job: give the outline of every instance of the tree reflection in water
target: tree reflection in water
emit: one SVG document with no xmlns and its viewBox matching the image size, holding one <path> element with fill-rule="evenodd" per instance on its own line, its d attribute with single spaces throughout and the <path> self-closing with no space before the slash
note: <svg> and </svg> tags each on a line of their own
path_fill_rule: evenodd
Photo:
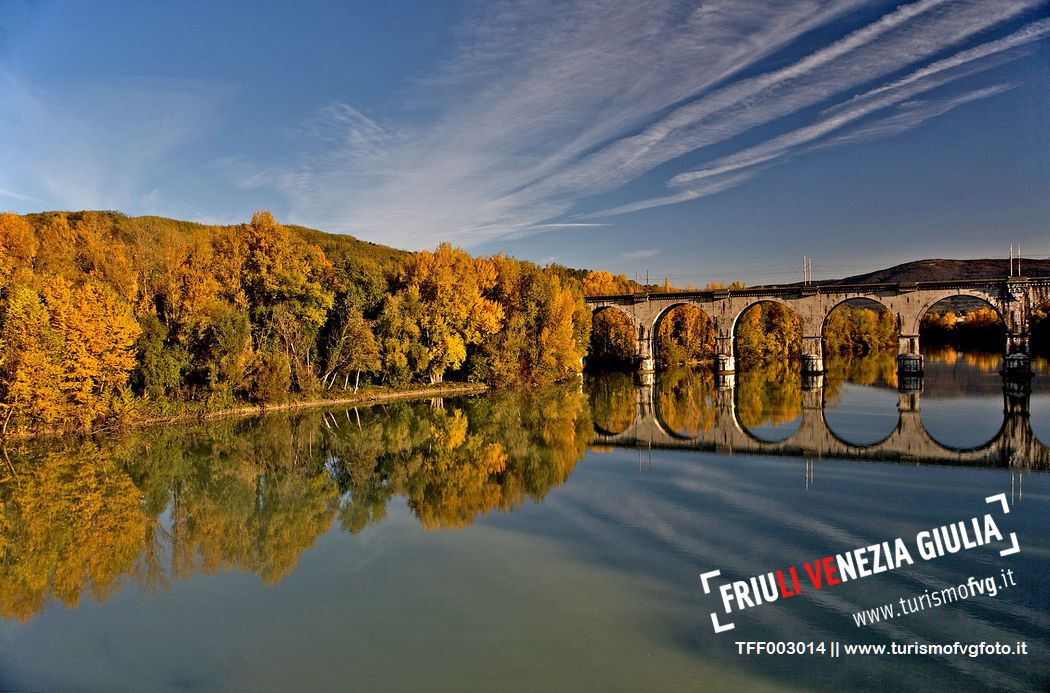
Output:
<svg viewBox="0 0 1050 693">
<path fill-rule="evenodd" d="M 791 422 L 801 414 L 801 405 L 802 378 L 798 361 L 776 361 L 772 362 L 754 364 L 737 375 L 736 411 L 740 424 L 748 428 L 764 425 L 778 426 Z"/>
<path fill-rule="evenodd" d="M 701 432 L 710 430 L 714 423 L 716 406 L 714 374 L 711 368 L 695 369 L 680 367 L 661 372 L 656 391 L 656 404 L 661 421 L 679 436 L 694 437 Z"/>
<path fill-rule="evenodd" d="M 387 505 L 395 496 L 405 497 L 412 512 L 426 529 L 466 527 L 487 511 L 516 509 L 527 499 L 539 500 L 566 480 L 585 453 L 593 431 L 588 403 L 577 385 L 501 393 L 434 406 L 421 402 L 398 402 L 362 410 L 305 412 L 145 430 L 110 439 L 40 442 L 6 450 L 11 462 L 0 467 L 0 617 L 27 620 L 44 609 L 49 600 L 76 607 L 83 593 L 102 600 L 128 579 L 147 589 L 165 588 L 172 579 L 237 570 L 253 571 L 269 584 L 278 582 L 295 567 L 299 557 L 338 518 L 342 529 L 355 533 L 385 518 Z"/>
<path fill-rule="evenodd" d="M 622 432 L 632 424 L 635 416 L 635 402 L 636 396 L 633 375 L 620 372 L 606 372 L 589 377 L 586 383 L 591 410 L 595 425 L 601 430 L 613 434 Z"/>
</svg>

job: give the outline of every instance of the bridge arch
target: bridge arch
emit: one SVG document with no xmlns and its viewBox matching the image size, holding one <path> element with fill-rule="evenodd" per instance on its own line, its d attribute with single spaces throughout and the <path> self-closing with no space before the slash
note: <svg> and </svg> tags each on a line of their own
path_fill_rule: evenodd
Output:
<svg viewBox="0 0 1050 693">
<path fill-rule="evenodd" d="M 996 433 L 989 439 L 983 442 L 973 446 L 958 446 L 950 445 L 945 443 L 935 435 L 931 434 L 920 416 L 920 424 L 923 431 L 930 441 L 944 450 L 952 453 L 961 454 L 965 454 L 980 453 L 991 449 L 995 447 L 1005 435 L 1008 424 L 1008 422 L 1005 418 Z"/>
<path fill-rule="evenodd" d="M 942 298 L 932 297 L 923 305 L 917 334 L 922 335 L 920 339 L 928 345 L 932 343 L 947 347 L 957 347 L 996 355 L 993 359 L 994 368 L 998 368 L 998 356 L 1020 350 L 1027 354 L 1027 336 L 1024 332 L 1021 340 L 1025 346 L 1015 345 L 1010 327 L 1011 317 L 999 299 L 985 295 L 968 293 L 954 294 Z M 1024 324 L 1024 317 L 1013 316 L 1013 322 Z M 952 306 L 947 303 L 954 300 L 956 305 Z M 956 329 L 961 323 L 963 329 Z"/>
<path fill-rule="evenodd" d="M 597 433 L 607 436 L 618 436 L 628 431 L 636 423 L 637 413 L 637 397 L 636 388 L 630 375 L 622 373 L 603 373 L 588 382 L 588 401 L 592 414 L 592 425 Z"/>
<path fill-rule="evenodd" d="M 636 322 L 636 320 L 632 312 L 628 311 L 621 305 L 613 303 L 601 304 L 591 309 L 592 318 L 608 310 L 614 310 L 626 317 L 632 324 Z"/>
<path fill-rule="evenodd" d="M 709 309 L 699 302 L 687 300 L 671 302 L 662 308 L 653 318 L 651 328 L 653 354 L 661 367 L 672 365 L 669 361 L 668 354 L 663 353 L 661 342 L 661 331 L 676 312 L 686 313 L 692 311 L 702 316 L 701 324 L 697 327 L 704 331 L 704 335 L 694 335 L 693 339 L 702 339 L 701 347 L 711 352 L 702 355 L 705 359 L 714 357 L 716 347 L 717 331 L 715 317 Z"/>
<path fill-rule="evenodd" d="M 826 324 L 828 318 L 835 310 L 844 306 L 859 307 L 869 307 L 876 306 L 879 310 L 888 312 L 892 314 L 892 310 L 887 303 L 874 296 L 851 296 L 843 299 L 831 304 L 825 314 L 821 324 L 822 331 Z"/>
<path fill-rule="evenodd" d="M 1037 353 L 1050 358 L 1050 296 L 1044 297 L 1035 296 L 1032 302 L 1031 309 L 1025 331 L 1030 336 L 1032 353 Z"/>
<path fill-rule="evenodd" d="M 1009 326 L 1008 315 L 1005 315 L 998 295 L 978 289 L 953 289 L 934 292 L 925 292 L 922 301 L 916 309 L 900 316 L 901 326 L 901 334 L 917 335 L 923 318 L 935 305 L 953 297 L 966 297 L 978 300 L 986 304 L 995 311 L 1004 324 Z"/>
<path fill-rule="evenodd" d="M 741 342 L 741 329 L 750 330 L 757 329 L 761 326 L 741 322 L 743 318 L 754 311 L 764 310 L 764 305 L 771 305 L 783 310 L 795 320 L 795 324 L 788 324 L 784 339 L 782 352 L 791 352 L 789 344 L 800 343 L 806 332 L 804 323 L 805 318 L 795 305 L 778 297 L 763 297 L 748 302 L 736 312 L 731 321 L 729 332 L 732 340 L 734 354 L 737 358 L 754 356 L 746 340 L 754 338 L 753 334 L 745 332 L 745 341 Z M 795 357 L 801 354 L 789 353 L 783 353 L 779 356 Z M 773 346 L 768 339 L 764 339 L 762 345 Z"/>
<path fill-rule="evenodd" d="M 632 365 L 637 355 L 637 344 L 641 325 L 633 313 L 618 304 L 605 304 L 592 308 L 592 322 L 587 359 L 587 366 L 607 367 L 613 370 L 619 370 Z"/>
<path fill-rule="evenodd" d="M 870 310 L 880 316 L 885 315 L 892 319 L 894 326 L 893 330 L 892 343 L 896 344 L 901 333 L 899 321 L 895 319 L 892 309 L 884 302 L 874 297 L 856 296 L 841 300 L 831 305 L 823 316 L 820 326 L 820 337 L 826 344 L 828 336 L 827 331 L 832 317 L 836 312 L 849 308 Z"/>
<path fill-rule="evenodd" d="M 896 431 L 896 427 L 883 437 L 876 441 L 871 443 L 859 443 L 851 441 L 839 434 L 827 421 L 826 410 L 825 413 L 825 426 L 828 433 L 832 438 L 843 446 L 849 449 L 862 450 L 878 450 L 894 437 Z"/>
</svg>

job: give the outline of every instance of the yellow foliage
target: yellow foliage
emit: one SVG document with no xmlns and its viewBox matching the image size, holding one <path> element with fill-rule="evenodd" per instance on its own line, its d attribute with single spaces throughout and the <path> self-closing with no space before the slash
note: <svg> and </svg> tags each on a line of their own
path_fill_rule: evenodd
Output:
<svg viewBox="0 0 1050 693">
<path fill-rule="evenodd" d="M 40 294 L 28 287 L 16 287 L 9 298 L 2 333 L 6 351 L 2 371 L 3 400 L 11 406 L 7 414 L 26 425 L 64 423 L 86 428 L 109 415 L 135 364 L 134 344 L 139 334 L 139 327 L 126 303 L 109 288 L 91 281 L 75 288 L 63 278 L 42 279 Z"/>
<path fill-rule="evenodd" d="M 2 213 L 0 217 L 0 287 L 6 284 L 9 277 L 16 268 L 30 268 L 37 253 L 38 242 L 28 222 L 22 216 L 11 213 Z"/>
<path fill-rule="evenodd" d="M 616 275 L 606 271 L 588 271 L 583 280 L 583 291 L 585 296 L 610 295 L 632 293 L 632 284 L 624 274 Z"/>
<path fill-rule="evenodd" d="M 147 520 L 142 507 L 142 496 L 128 475 L 114 463 L 113 459 L 89 443 L 73 453 L 54 453 L 23 469 L 17 482 L 6 485 L 8 493 L 0 495 L 0 615 L 26 620 L 42 609 L 48 597 L 54 597 L 68 606 L 76 606 L 86 588 L 97 599 L 102 599 L 117 585 L 121 574 L 132 570 L 146 533 Z"/>
</svg>

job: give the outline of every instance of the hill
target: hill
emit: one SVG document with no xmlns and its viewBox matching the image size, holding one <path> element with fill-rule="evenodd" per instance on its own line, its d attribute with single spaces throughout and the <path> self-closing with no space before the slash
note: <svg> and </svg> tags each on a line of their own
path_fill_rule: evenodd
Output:
<svg viewBox="0 0 1050 693">
<path fill-rule="evenodd" d="M 1009 275 L 1009 259 L 976 259 L 970 260 L 926 259 L 901 264 L 888 268 L 836 280 L 822 281 L 821 284 L 854 284 L 935 281 L 958 279 L 975 279 L 1004 278 Z M 1050 276 L 1050 260 L 1023 259 L 1022 264 L 1023 276 L 1040 277 Z"/>
<path fill-rule="evenodd" d="M 194 233 L 211 228 L 235 228 L 243 225 L 216 226 L 152 215 L 132 217 L 116 211 L 92 211 L 85 210 L 73 212 L 56 211 L 25 214 L 25 218 L 36 227 L 44 224 L 51 216 L 64 215 L 70 225 L 74 225 L 87 214 L 93 213 L 101 216 L 107 224 L 113 228 L 117 235 L 126 239 L 135 235 L 137 229 L 147 228 L 156 233 L 173 232 L 180 236 L 188 236 Z M 385 266 L 412 256 L 411 252 L 359 239 L 347 234 L 332 233 L 301 226 L 288 224 L 284 226 L 306 242 L 319 247 L 331 258 L 346 256 L 365 258 Z"/>
</svg>

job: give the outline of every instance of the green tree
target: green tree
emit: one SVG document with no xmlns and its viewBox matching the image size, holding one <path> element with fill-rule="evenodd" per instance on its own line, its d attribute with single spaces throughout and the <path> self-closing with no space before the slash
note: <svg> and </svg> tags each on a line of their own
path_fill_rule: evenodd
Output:
<svg viewBox="0 0 1050 693">
<path fill-rule="evenodd" d="M 340 316 L 339 325 L 329 338 L 325 368 L 321 381 L 323 386 L 329 388 L 333 387 L 339 375 L 343 375 L 343 389 L 347 387 L 350 373 L 354 373 L 354 394 L 358 391 L 361 371 L 372 372 L 378 371 L 382 364 L 380 349 L 373 333 L 372 326 L 358 309 L 352 307 L 346 309 L 344 314 Z"/>
</svg>

